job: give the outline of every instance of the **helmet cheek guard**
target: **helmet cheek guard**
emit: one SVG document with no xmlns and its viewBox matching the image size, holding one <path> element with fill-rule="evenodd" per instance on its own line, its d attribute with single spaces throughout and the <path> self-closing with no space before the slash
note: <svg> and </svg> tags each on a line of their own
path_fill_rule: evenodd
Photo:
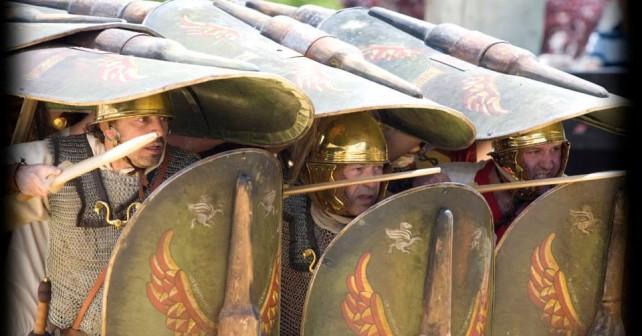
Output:
<svg viewBox="0 0 642 336">
<path fill-rule="evenodd" d="M 306 162 L 306 173 L 304 177 L 308 183 L 320 183 L 336 181 L 337 170 L 347 164 L 382 165 L 388 162 L 386 142 L 381 128 L 376 120 L 367 114 L 359 113 L 327 118 L 323 119 L 318 131 L 317 136 L 311 152 Z M 345 187 L 312 193 L 312 201 L 318 206 L 333 213 L 350 217 L 346 209 L 347 199 L 345 195 Z M 385 194 L 386 183 L 380 189 L 378 200 L 382 199 Z"/>
</svg>

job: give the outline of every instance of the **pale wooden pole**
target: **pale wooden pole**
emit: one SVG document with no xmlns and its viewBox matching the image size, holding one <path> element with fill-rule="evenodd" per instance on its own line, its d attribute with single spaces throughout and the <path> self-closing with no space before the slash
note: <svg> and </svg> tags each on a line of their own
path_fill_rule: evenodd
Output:
<svg viewBox="0 0 642 336">
<path fill-rule="evenodd" d="M 407 172 L 396 173 L 346 180 L 342 180 L 331 182 L 327 182 L 288 188 L 284 189 L 283 196 L 285 198 L 291 196 L 331 189 L 339 188 L 352 185 L 396 180 L 440 173 L 442 168 L 426 168 L 424 169 L 419 169 Z"/>
<path fill-rule="evenodd" d="M 625 176 L 625 171 L 605 171 L 607 172 L 602 172 L 571 176 L 567 176 L 552 178 L 505 183 L 492 184 L 474 187 L 476 190 L 481 193 L 493 192 L 506 190 L 519 189 L 549 185 L 554 185 L 587 181 L 588 181 Z"/>
<path fill-rule="evenodd" d="M 34 115 L 37 107 L 38 101 L 28 98 L 24 98 L 18 118 L 11 140 L 11 144 L 14 144 L 24 142 L 27 140 L 28 133 L 31 127 Z"/>
</svg>

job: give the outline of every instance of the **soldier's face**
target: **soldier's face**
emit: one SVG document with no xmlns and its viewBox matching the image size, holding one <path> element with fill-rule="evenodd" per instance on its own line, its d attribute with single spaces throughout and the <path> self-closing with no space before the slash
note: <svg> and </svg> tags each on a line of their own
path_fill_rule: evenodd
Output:
<svg viewBox="0 0 642 336">
<path fill-rule="evenodd" d="M 344 188 L 344 195 L 346 203 L 345 208 L 348 213 L 353 216 L 357 216 L 373 205 L 376 201 L 378 196 L 381 184 L 378 182 L 361 184 L 350 186 Z M 348 164 L 339 167 L 334 179 L 353 179 L 363 177 L 369 177 L 383 174 L 383 167 L 379 165 Z"/>
<path fill-rule="evenodd" d="M 530 180 L 556 177 L 560 169 L 562 154 L 562 145 L 558 143 L 556 144 L 543 144 L 529 147 L 520 151 L 518 155 L 518 162 L 525 170 Z"/>
<path fill-rule="evenodd" d="M 165 147 L 166 139 L 168 131 L 168 123 L 167 118 L 159 116 L 139 116 L 135 117 L 127 118 L 116 120 L 111 122 L 111 129 L 102 132 L 109 138 L 108 134 L 113 136 L 120 144 L 138 136 L 152 132 L 156 132 L 161 135 L 157 140 L 141 149 L 128 156 L 131 162 L 138 168 L 146 168 L 154 166 L 158 164 L 160 160 Z M 111 130 L 116 131 L 111 134 Z"/>
</svg>

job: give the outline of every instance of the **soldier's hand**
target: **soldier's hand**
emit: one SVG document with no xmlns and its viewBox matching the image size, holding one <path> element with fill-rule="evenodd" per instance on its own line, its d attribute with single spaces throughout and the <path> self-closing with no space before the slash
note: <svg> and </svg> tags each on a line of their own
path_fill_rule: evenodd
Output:
<svg viewBox="0 0 642 336">
<path fill-rule="evenodd" d="M 48 177 L 54 177 L 61 174 L 62 170 L 58 167 L 47 165 L 25 165 L 20 167 L 19 167 L 15 173 L 15 182 L 17 187 L 21 193 L 30 196 L 39 197 L 43 197 L 47 195 L 51 181 Z"/>
<path fill-rule="evenodd" d="M 428 175 L 417 177 L 413 182 L 413 187 L 415 186 L 428 185 L 440 183 L 445 182 L 451 182 L 451 181 L 448 175 L 444 173 L 438 173 L 436 174 Z"/>
</svg>

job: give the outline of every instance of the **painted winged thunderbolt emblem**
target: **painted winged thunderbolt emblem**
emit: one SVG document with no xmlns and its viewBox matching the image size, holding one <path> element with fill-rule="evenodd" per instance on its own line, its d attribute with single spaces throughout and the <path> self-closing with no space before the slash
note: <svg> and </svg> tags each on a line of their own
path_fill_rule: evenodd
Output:
<svg viewBox="0 0 642 336">
<path fill-rule="evenodd" d="M 368 60 L 374 63 L 382 61 L 392 61 L 399 60 L 412 59 L 420 56 L 421 52 L 420 49 L 414 48 L 408 48 L 404 46 L 398 45 L 389 45 L 373 44 L 361 49 L 364 57 Z"/>
<path fill-rule="evenodd" d="M 101 60 L 98 66 L 100 73 L 100 78 L 105 81 L 126 83 L 124 82 L 146 78 L 148 76 L 141 75 L 138 71 L 138 64 L 134 61 L 134 57 L 130 56 L 124 57 L 112 56 Z"/>
<path fill-rule="evenodd" d="M 407 249 L 417 241 L 422 239 L 419 237 L 412 237 L 412 232 L 409 230 L 412 229 L 412 224 L 405 222 L 400 222 L 400 229 L 385 229 L 386 234 L 388 238 L 393 240 L 394 242 L 389 245 L 388 253 L 391 253 L 393 248 L 395 248 L 400 251 L 407 254 L 411 252 Z"/>
<path fill-rule="evenodd" d="M 240 37 L 240 33 L 234 30 L 224 26 L 208 22 L 199 22 L 193 20 L 186 15 L 182 15 L 180 23 L 180 26 L 187 35 L 206 37 L 210 37 L 214 40 L 236 40 Z"/>
<path fill-rule="evenodd" d="M 531 301 L 542 310 L 542 320 L 546 321 L 549 326 L 549 334 L 554 335 L 562 334 L 567 335 L 571 335 L 575 331 L 584 329 L 574 308 L 571 300 L 565 275 L 561 270 L 552 252 L 552 243 L 555 238 L 555 233 L 551 233 L 541 244 L 534 249 L 531 258 L 530 276 L 528 284 L 528 294 Z"/>
<path fill-rule="evenodd" d="M 293 81 L 297 86 L 305 90 L 310 90 L 320 92 L 338 92 L 342 91 L 333 84 L 331 77 L 322 70 L 323 68 L 318 67 L 313 61 L 300 64 L 296 64 L 284 75 L 289 79 Z"/>
<path fill-rule="evenodd" d="M 176 263 L 171 253 L 170 246 L 175 230 L 169 229 L 162 234 L 158 242 L 155 254 L 150 257 L 151 277 L 146 286 L 147 296 L 150 302 L 159 312 L 165 316 L 165 324 L 167 328 L 173 331 L 175 336 L 184 335 L 216 335 L 216 325 L 200 308 L 192 292 L 188 276 Z"/>
<path fill-rule="evenodd" d="M 464 103 L 465 106 L 468 110 L 481 113 L 487 116 L 501 115 L 510 112 L 501 106 L 501 95 L 495 83 L 495 77 L 483 75 L 481 76 L 474 76 L 467 78 L 463 81 L 463 86 L 465 94 Z"/>
<path fill-rule="evenodd" d="M 392 336 L 393 334 L 386 318 L 383 303 L 381 297 L 374 291 L 367 278 L 366 270 L 372 254 L 366 252 L 360 258 L 355 269 L 355 273 L 350 275 L 346 279 L 346 283 L 348 292 L 341 306 L 342 315 L 345 322 L 353 333 L 357 335 L 380 336 Z"/>
</svg>

